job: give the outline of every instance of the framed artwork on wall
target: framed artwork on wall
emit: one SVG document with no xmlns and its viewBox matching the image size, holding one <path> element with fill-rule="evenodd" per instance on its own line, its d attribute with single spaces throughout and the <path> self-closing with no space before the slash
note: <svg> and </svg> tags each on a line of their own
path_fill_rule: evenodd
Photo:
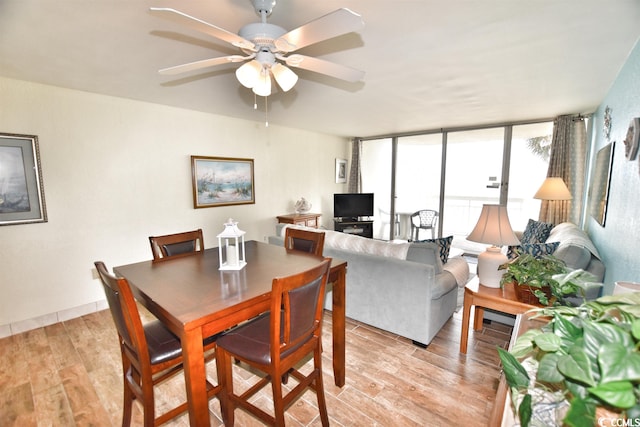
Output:
<svg viewBox="0 0 640 427">
<path fill-rule="evenodd" d="M 194 208 L 201 208 L 255 203 L 254 164 L 253 159 L 195 156 L 191 156 L 193 197 L 194 203 Z"/>
<path fill-rule="evenodd" d="M 0 133 L 0 225 L 8 225 L 47 222 L 47 218 L 37 136 Z"/>
<path fill-rule="evenodd" d="M 335 163 L 335 182 L 338 183 L 346 183 L 347 181 L 347 160 L 345 159 L 340 159 L 336 158 Z"/>
<path fill-rule="evenodd" d="M 606 217 L 610 184 L 611 170 L 613 162 L 614 142 L 611 142 L 599 150 L 596 155 L 595 162 L 590 183 L 588 199 L 589 212 L 592 217 L 604 228 Z"/>
</svg>

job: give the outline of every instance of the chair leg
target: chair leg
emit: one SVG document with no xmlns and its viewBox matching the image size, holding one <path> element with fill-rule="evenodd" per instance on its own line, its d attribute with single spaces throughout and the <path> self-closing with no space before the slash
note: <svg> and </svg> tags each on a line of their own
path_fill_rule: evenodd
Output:
<svg viewBox="0 0 640 427">
<path fill-rule="evenodd" d="M 322 426 L 327 427 L 329 426 L 329 422 L 324 391 L 323 378 L 321 357 L 321 349 L 319 348 L 314 351 L 314 363 L 316 372 L 317 372 L 315 380 L 315 388 L 321 420 Z"/>
<path fill-rule="evenodd" d="M 131 424 L 132 409 L 134 397 L 134 395 L 132 391 L 128 385 L 125 378 L 123 382 L 124 384 L 123 397 L 123 410 L 122 423 L 122 427 L 129 427 Z"/>
<path fill-rule="evenodd" d="M 277 377 L 272 377 L 271 381 L 272 387 L 274 407 L 275 426 L 285 426 L 284 417 L 284 412 L 285 412 L 283 396 L 282 391 L 282 385 L 281 381 L 277 381 Z"/>
<path fill-rule="evenodd" d="M 216 365 L 218 376 L 218 382 L 220 389 L 218 396 L 220 403 L 222 418 L 225 426 L 234 426 L 234 411 L 235 407 L 229 396 L 233 394 L 232 360 L 228 352 L 220 347 L 216 347 Z"/>
</svg>

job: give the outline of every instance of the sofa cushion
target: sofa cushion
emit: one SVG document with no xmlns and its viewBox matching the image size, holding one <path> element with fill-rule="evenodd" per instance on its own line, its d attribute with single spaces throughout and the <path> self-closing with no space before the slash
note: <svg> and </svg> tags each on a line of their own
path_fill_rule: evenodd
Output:
<svg viewBox="0 0 640 427">
<path fill-rule="evenodd" d="M 428 242 L 424 243 L 411 243 L 407 251 L 406 260 L 435 266 L 434 267 L 434 273 L 437 275 L 443 271 L 443 265 L 439 253 L 440 250 L 438 245 L 432 242 Z"/>
<path fill-rule="evenodd" d="M 547 239 L 553 228 L 553 224 L 529 219 L 526 227 L 521 239 L 521 243 L 544 243 Z"/>
<path fill-rule="evenodd" d="M 555 253 L 558 248 L 560 244 L 559 242 L 551 242 L 549 243 L 536 243 L 530 244 L 526 243 L 519 245 L 513 246 L 509 246 L 507 253 L 507 256 L 509 260 L 516 258 L 518 255 L 518 251 L 523 254 L 529 254 L 537 258 L 541 257 L 545 255 L 551 255 Z"/>
<path fill-rule="evenodd" d="M 558 249 L 554 255 L 559 258 L 563 260 L 567 266 L 572 269 L 586 269 L 589 264 L 591 260 L 591 252 L 587 249 L 583 247 L 571 245 L 564 245 Z"/>
<path fill-rule="evenodd" d="M 429 239 L 418 241 L 418 243 L 434 243 L 438 246 L 439 250 L 439 256 L 443 264 L 447 263 L 451 246 L 453 240 L 453 236 L 449 236 L 443 238 Z"/>
</svg>

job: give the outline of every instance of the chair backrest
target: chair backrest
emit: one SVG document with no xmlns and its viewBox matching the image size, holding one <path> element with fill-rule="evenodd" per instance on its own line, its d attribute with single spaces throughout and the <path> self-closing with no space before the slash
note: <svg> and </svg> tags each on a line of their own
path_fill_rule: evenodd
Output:
<svg viewBox="0 0 640 427">
<path fill-rule="evenodd" d="M 270 339 L 271 347 L 271 361 L 277 360 L 301 347 L 312 338 L 320 339 L 321 333 L 325 291 L 331 260 L 326 258 L 319 265 L 308 270 L 294 275 L 273 279 L 272 285 Z M 273 313 L 281 313 L 281 316 L 273 315 Z"/>
<path fill-rule="evenodd" d="M 317 255 L 322 256 L 324 243 L 325 234 L 326 233 L 288 227 L 285 231 L 285 240 L 284 245 L 286 249 L 301 251 L 311 253 Z"/>
<path fill-rule="evenodd" d="M 104 263 L 100 261 L 94 263 L 100 277 L 108 303 L 119 337 L 122 348 L 126 355 L 133 363 L 137 364 L 136 369 L 140 370 L 142 366 L 150 366 L 150 360 L 147 342 L 139 312 L 128 282 L 125 278 L 117 277 L 109 273 Z"/>
<path fill-rule="evenodd" d="M 438 212 L 434 210 L 420 210 L 411 215 L 411 219 L 412 223 L 415 227 L 424 228 L 432 228 L 436 225 L 438 217 Z"/>
<path fill-rule="evenodd" d="M 177 257 L 192 255 L 204 251 L 204 243 L 202 229 L 191 231 L 159 236 L 150 236 L 149 239 L 154 261 L 159 261 L 166 260 Z"/>
</svg>

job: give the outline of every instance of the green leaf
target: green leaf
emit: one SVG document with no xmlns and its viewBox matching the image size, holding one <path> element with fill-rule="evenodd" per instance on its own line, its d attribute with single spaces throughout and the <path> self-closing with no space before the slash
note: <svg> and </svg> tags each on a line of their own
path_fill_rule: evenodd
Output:
<svg viewBox="0 0 640 427">
<path fill-rule="evenodd" d="M 636 340 L 640 340 L 640 319 L 637 319 L 633 321 L 631 331 L 632 335 Z"/>
<path fill-rule="evenodd" d="M 633 390 L 633 384 L 629 381 L 616 381 L 601 384 L 595 387 L 590 387 L 588 391 L 606 403 L 614 407 L 625 409 L 633 407 L 636 403 L 636 399 Z"/>
<path fill-rule="evenodd" d="M 538 381 L 550 383 L 558 383 L 562 382 L 565 378 L 560 372 L 557 367 L 558 362 L 560 355 L 556 353 L 548 353 L 543 356 L 540 360 L 538 364 L 538 369 L 536 375 L 537 382 Z"/>
<path fill-rule="evenodd" d="M 523 399 L 518 409 L 518 414 L 521 426 L 522 427 L 528 427 L 530 423 L 532 414 L 532 410 L 531 395 L 526 394 Z"/>
<path fill-rule="evenodd" d="M 554 313 L 553 324 L 554 333 L 563 339 L 571 341 L 575 341 L 577 338 L 581 337 L 583 333 L 581 328 L 577 326 L 568 319 L 564 315 L 559 312 Z"/>
<path fill-rule="evenodd" d="M 506 381 L 508 385 L 519 389 L 528 388 L 530 381 L 530 379 L 525 369 L 512 354 L 499 347 L 497 349 L 502 363 Z"/>
<path fill-rule="evenodd" d="M 553 333 L 549 332 L 548 333 L 544 333 L 536 336 L 534 339 L 535 344 L 543 351 L 548 352 L 553 352 L 558 351 L 561 347 L 562 342 L 560 338 Z"/>
<path fill-rule="evenodd" d="M 543 333 L 538 329 L 530 329 L 518 337 L 516 341 L 510 351 L 516 358 L 521 358 L 527 356 L 533 349 L 533 341 L 536 336 Z"/>
<path fill-rule="evenodd" d="M 550 353 L 545 355 L 540 359 L 536 379 L 540 381 L 552 383 L 558 383 L 563 381 L 564 377 L 557 368 L 557 364 L 560 357 L 560 355 L 555 353 Z"/>
<path fill-rule="evenodd" d="M 576 427 L 591 427 L 596 425 L 595 414 L 595 405 L 592 403 L 579 398 L 574 398 L 571 402 L 570 407 L 563 421 L 563 426 Z"/>
<path fill-rule="evenodd" d="M 574 380 L 590 386 L 595 386 L 595 381 L 593 376 L 589 359 L 586 353 L 581 348 L 573 348 L 569 354 L 560 356 L 557 365 L 560 372 L 565 376 Z"/>
<path fill-rule="evenodd" d="M 606 382 L 627 380 L 632 381 L 640 380 L 640 354 L 625 346 L 619 343 L 609 343 L 601 346 L 598 356 L 598 361 L 600 366 L 601 376 L 600 382 Z"/>
</svg>

